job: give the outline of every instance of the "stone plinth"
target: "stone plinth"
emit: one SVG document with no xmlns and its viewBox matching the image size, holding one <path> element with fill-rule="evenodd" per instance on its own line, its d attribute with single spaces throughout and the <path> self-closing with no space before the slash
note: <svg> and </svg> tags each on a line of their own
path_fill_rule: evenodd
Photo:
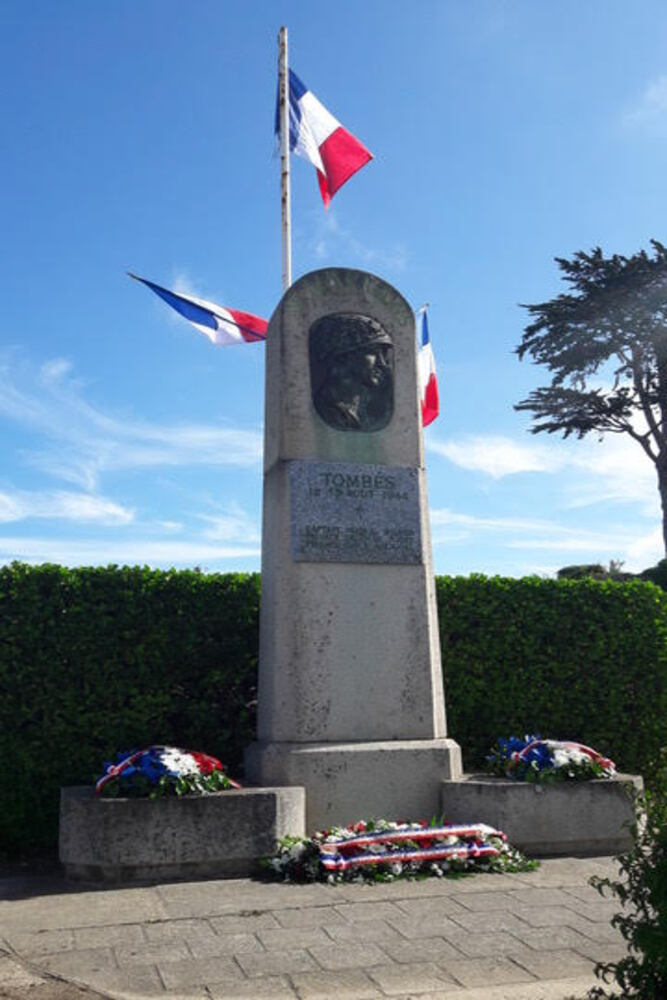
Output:
<svg viewBox="0 0 667 1000">
<path fill-rule="evenodd" d="M 381 817 L 414 821 L 431 818 L 439 812 L 438 804 L 442 778 L 456 776 L 461 773 L 460 749 L 454 741 L 445 738 L 436 740 L 393 741 L 360 743 L 254 744 L 248 750 L 246 764 L 261 772 L 267 780 L 307 786 L 306 826 L 309 833 L 335 825 L 348 825 L 362 818 Z"/>
<path fill-rule="evenodd" d="M 564 782 L 543 785 L 474 773 L 458 780 L 442 782 L 441 810 L 447 822 L 482 821 L 504 831 L 511 843 L 532 856 L 573 855 L 609 855 L 628 850 L 632 845 L 629 827 L 634 819 L 632 792 L 643 790 L 642 777 L 622 774 L 610 779 Z"/>
<path fill-rule="evenodd" d="M 72 878 L 120 881 L 138 881 L 206 876 L 247 875 L 256 872 L 259 858 L 273 853 L 277 839 L 287 835 L 304 835 L 305 795 L 302 787 L 229 790 L 208 795 L 143 799 L 103 798 L 95 795 L 91 787 L 61 788 L 59 857 L 67 875 Z"/>
<path fill-rule="evenodd" d="M 438 812 L 435 775 L 455 777 L 460 771 L 459 747 L 447 739 L 416 367 L 415 319 L 411 308 L 395 289 L 374 275 L 332 267 L 305 276 L 288 290 L 271 320 L 267 337 L 264 487 L 258 712 L 258 742 L 247 751 L 246 774 L 255 783 L 288 785 L 296 780 L 306 787 L 308 830 L 373 814 L 405 815 L 407 809 L 386 786 L 394 784 L 391 767 L 410 780 L 400 789 L 420 815 Z M 360 371 L 356 403 L 341 358 L 351 356 L 376 367 L 371 379 Z M 349 316 L 362 319 L 359 328 L 346 327 Z M 376 763 L 392 760 L 389 771 Z"/>
</svg>

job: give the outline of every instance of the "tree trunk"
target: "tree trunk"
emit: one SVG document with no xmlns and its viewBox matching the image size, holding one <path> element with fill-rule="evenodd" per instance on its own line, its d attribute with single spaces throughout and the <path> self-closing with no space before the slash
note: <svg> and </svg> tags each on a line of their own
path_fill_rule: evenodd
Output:
<svg viewBox="0 0 667 1000">
<path fill-rule="evenodd" d="M 667 557 L 667 455 L 661 455 L 656 463 L 660 496 L 661 500 L 662 518 L 663 546 L 666 559 Z"/>
</svg>

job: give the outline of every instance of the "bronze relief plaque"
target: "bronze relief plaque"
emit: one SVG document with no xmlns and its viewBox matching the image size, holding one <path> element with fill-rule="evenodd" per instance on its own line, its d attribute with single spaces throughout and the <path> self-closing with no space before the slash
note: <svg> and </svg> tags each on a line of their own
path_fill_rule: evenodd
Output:
<svg viewBox="0 0 667 1000">
<path fill-rule="evenodd" d="M 355 313 L 332 313 L 317 320 L 311 327 L 309 333 L 309 353 L 312 399 L 316 412 L 327 425 L 341 431 L 378 431 L 387 426 L 393 414 L 394 404 L 394 370 L 393 345 L 390 335 L 378 321 L 368 316 Z"/>
</svg>

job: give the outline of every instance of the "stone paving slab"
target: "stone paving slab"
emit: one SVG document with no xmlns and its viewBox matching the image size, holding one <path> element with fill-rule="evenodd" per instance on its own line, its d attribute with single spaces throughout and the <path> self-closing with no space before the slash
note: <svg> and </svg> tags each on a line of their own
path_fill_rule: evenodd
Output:
<svg viewBox="0 0 667 1000">
<path fill-rule="evenodd" d="M 595 981 L 593 963 L 614 960 L 624 955 L 624 942 L 608 922 L 618 906 L 602 899 L 588 883 L 591 874 L 615 876 L 612 859 L 560 859 L 545 862 L 537 872 L 512 875 L 477 875 L 471 878 L 338 886 L 296 886 L 243 879 L 217 880 L 115 889 L 53 881 L 47 888 L 34 881 L 20 893 L 15 885 L 0 903 L 0 933 L 13 960 L 24 964 L 26 975 L 55 975 L 115 1000 L 228 1000 L 234 997 L 273 1000 L 380 1000 L 564 1000 L 568 997 L 582 998 Z"/>
</svg>

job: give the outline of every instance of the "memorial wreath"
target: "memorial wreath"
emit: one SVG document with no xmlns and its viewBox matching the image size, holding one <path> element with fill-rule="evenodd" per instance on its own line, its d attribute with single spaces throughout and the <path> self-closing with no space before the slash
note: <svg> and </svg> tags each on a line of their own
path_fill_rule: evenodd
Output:
<svg viewBox="0 0 667 1000">
<path fill-rule="evenodd" d="M 105 762 L 104 773 L 97 781 L 95 787 L 96 794 L 111 797 L 137 797 L 159 798 L 172 795 L 178 796 L 207 794 L 241 786 L 224 773 L 224 766 L 217 758 L 201 752 L 186 750 L 171 746 L 153 745 L 147 748 L 118 753 L 115 763 Z"/>
<path fill-rule="evenodd" d="M 526 735 L 522 738 L 513 736 L 498 739 L 487 758 L 487 768 L 491 773 L 521 781 L 544 783 L 556 781 L 578 781 L 613 777 L 616 773 L 615 763 L 595 750 L 578 742 L 543 739 L 538 735 Z"/>
<path fill-rule="evenodd" d="M 529 870 L 537 866 L 538 862 L 530 861 L 508 843 L 505 833 L 483 823 L 465 824 L 405 823 L 382 820 L 370 820 L 319 832 L 309 838 L 288 837 L 280 840 L 276 853 L 264 861 L 265 869 L 285 880 L 302 882 L 321 881 L 332 883 L 347 881 L 388 881 L 399 877 L 416 878 L 473 873 L 477 871 L 500 872 Z"/>
</svg>

